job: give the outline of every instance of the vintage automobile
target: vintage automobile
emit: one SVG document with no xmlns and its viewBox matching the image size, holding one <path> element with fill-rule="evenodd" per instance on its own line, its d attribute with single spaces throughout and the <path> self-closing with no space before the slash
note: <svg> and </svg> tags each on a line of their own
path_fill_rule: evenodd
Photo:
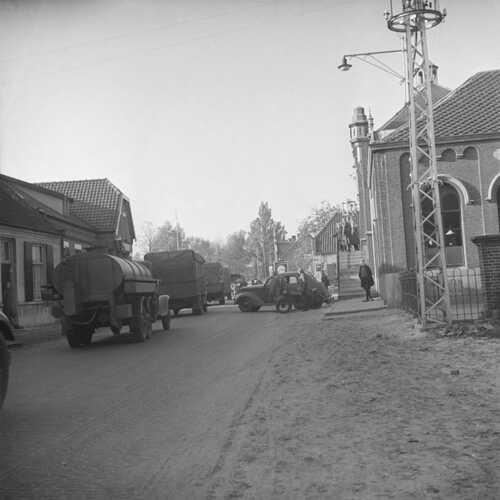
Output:
<svg viewBox="0 0 500 500">
<path fill-rule="evenodd" d="M 286 272 L 271 277 L 266 280 L 264 284 L 241 287 L 235 301 L 241 312 L 256 312 L 264 305 L 275 305 L 278 312 L 289 312 L 293 307 L 300 309 L 305 307 L 320 308 L 324 302 L 329 303 L 330 299 L 328 292 L 324 285 L 309 274 L 305 272 L 305 285 L 302 281 L 298 272 Z"/>
<path fill-rule="evenodd" d="M 14 340 L 12 325 L 6 315 L 0 311 L 0 408 L 2 407 L 7 391 L 9 376 L 10 354 L 6 342 L 7 340 L 12 341 Z"/>
</svg>

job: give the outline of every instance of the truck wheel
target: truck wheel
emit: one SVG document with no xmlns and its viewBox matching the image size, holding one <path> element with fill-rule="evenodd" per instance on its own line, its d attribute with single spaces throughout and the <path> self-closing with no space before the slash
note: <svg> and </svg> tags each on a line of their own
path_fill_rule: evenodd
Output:
<svg viewBox="0 0 500 500">
<path fill-rule="evenodd" d="M 2 406 L 6 395 L 9 377 L 9 362 L 10 358 L 8 350 L 7 345 L 3 337 L 3 334 L 0 330 L 0 409 Z"/>
<path fill-rule="evenodd" d="M 144 342 L 147 337 L 147 322 L 145 318 L 141 316 L 142 317 L 137 317 L 132 320 L 131 329 L 131 333 L 132 331 L 134 337 L 137 342 Z"/>
<path fill-rule="evenodd" d="M 82 326 L 77 329 L 77 333 L 78 333 L 80 339 L 80 343 L 83 345 L 90 345 L 91 343 L 92 333 L 93 333 L 91 328 L 86 326 Z"/>
<path fill-rule="evenodd" d="M 139 342 L 143 342 L 147 339 L 150 334 L 150 330 L 152 326 L 150 320 L 147 315 L 145 304 L 145 298 L 143 297 L 136 302 L 135 306 L 134 317 L 131 323 L 131 327 L 130 329 L 133 334 L 136 341 Z"/>
<path fill-rule="evenodd" d="M 162 319 L 162 323 L 163 329 L 167 331 L 170 330 L 170 326 L 171 320 L 170 314 L 167 314 L 167 316 L 163 316 Z"/>
<path fill-rule="evenodd" d="M 192 314 L 195 315 L 201 315 L 203 311 L 203 307 L 202 298 L 199 296 L 197 296 L 194 301 L 194 303 L 192 309 Z"/>
<path fill-rule="evenodd" d="M 79 334 L 73 329 L 70 329 L 66 331 L 66 336 L 68 343 L 71 348 L 77 348 L 81 346 L 81 343 Z"/>
</svg>

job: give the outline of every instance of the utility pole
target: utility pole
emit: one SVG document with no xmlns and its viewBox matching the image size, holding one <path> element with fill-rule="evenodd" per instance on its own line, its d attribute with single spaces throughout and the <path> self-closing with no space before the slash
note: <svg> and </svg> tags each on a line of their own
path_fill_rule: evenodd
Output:
<svg viewBox="0 0 500 500">
<path fill-rule="evenodd" d="M 446 271 L 446 259 L 441 210 L 433 118 L 431 86 L 433 69 L 429 59 L 427 40 L 427 30 L 441 23 L 446 15 L 446 10 L 439 10 L 439 0 L 402 0 L 402 11 L 396 12 L 393 8 L 393 1 L 390 0 L 385 15 L 389 30 L 404 34 L 406 65 L 406 80 L 409 103 L 409 138 L 411 162 L 411 183 L 417 263 L 417 281 L 420 315 L 424 328 L 429 322 L 437 323 L 450 322 L 450 311 L 449 292 Z"/>
</svg>

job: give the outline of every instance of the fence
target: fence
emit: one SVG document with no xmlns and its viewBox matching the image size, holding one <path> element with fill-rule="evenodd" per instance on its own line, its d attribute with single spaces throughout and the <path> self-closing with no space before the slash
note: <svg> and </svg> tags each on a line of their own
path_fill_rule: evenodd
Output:
<svg viewBox="0 0 500 500">
<path fill-rule="evenodd" d="M 452 321 L 463 321 L 481 319 L 485 317 L 486 311 L 486 303 L 484 299 L 483 291 L 479 269 L 447 269 L 446 276 L 448 283 L 450 298 L 450 313 Z M 419 316 L 419 303 L 417 293 L 417 281 L 415 272 L 405 272 L 400 274 L 400 280 L 402 291 L 402 308 L 407 311 Z M 427 282 L 426 283 L 426 296 L 434 302 L 437 298 L 438 289 Z M 431 314 L 431 319 L 442 320 L 444 316 L 442 309 L 436 308 Z M 431 271 L 433 278 L 442 282 L 443 276 L 436 271 Z"/>
</svg>

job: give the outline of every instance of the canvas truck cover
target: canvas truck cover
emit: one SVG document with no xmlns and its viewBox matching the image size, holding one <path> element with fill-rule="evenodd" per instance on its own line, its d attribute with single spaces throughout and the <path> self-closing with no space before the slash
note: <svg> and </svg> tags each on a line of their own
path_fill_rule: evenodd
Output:
<svg viewBox="0 0 500 500">
<path fill-rule="evenodd" d="M 219 291 L 223 292 L 223 277 L 224 279 L 223 270 L 223 266 L 219 263 L 205 263 L 204 266 L 204 271 L 207 283 L 207 287 L 208 293 L 215 293 Z"/>
<path fill-rule="evenodd" d="M 169 295 L 173 299 L 185 298 L 203 294 L 205 286 L 205 281 L 203 268 L 204 260 L 202 256 L 192 250 L 181 250 L 175 251 L 152 252 L 145 255 L 144 260 L 150 262 L 151 266 L 151 271 L 154 278 L 160 280 L 160 293 Z"/>
</svg>

